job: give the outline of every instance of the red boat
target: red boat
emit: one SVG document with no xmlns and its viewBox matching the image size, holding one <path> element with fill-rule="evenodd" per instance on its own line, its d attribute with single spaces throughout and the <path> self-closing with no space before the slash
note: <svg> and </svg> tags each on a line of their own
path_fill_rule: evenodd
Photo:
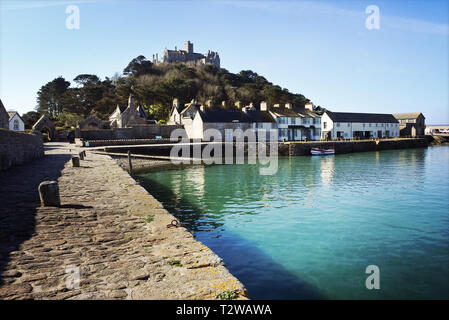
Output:
<svg viewBox="0 0 449 320">
<path fill-rule="evenodd" d="M 335 153 L 335 149 L 329 149 L 315 148 L 311 148 L 311 154 L 314 155 L 318 156 L 325 155 L 334 155 Z"/>
</svg>

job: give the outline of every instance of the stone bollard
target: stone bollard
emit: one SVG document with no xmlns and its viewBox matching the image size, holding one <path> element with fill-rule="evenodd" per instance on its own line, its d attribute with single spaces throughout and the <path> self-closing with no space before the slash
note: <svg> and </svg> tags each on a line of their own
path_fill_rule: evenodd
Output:
<svg viewBox="0 0 449 320">
<path fill-rule="evenodd" d="M 79 152 L 79 158 L 80 160 L 84 160 L 84 153 L 83 152 Z"/>
<path fill-rule="evenodd" d="M 80 158 L 75 156 L 73 157 L 72 158 L 72 163 L 73 167 L 80 167 Z"/>
<path fill-rule="evenodd" d="M 45 181 L 41 183 L 40 184 L 38 188 L 39 196 L 40 196 L 41 206 L 45 207 L 50 206 L 54 207 L 58 207 L 60 206 L 60 202 L 59 189 L 57 181 Z"/>
</svg>

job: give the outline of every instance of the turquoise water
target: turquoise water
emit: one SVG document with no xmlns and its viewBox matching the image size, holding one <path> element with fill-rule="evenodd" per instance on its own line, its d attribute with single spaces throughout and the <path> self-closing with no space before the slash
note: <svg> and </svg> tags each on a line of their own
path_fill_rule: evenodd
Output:
<svg viewBox="0 0 449 320">
<path fill-rule="evenodd" d="M 187 168 L 141 174 L 142 184 L 193 232 L 196 238 L 208 246 L 224 260 L 228 268 L 247 288 L 251 299 L 427 299 L 449 298 L 449 145 L 424 149 L 413 149 L 362 153 L 322 157 L 303 157 L 279 158 L 278 174 L 271 176 L 260 176 L 258 165 L 234 165 L 192 166 Z M 377 265 L 380 270 L 380 290 L 368 290 L 365 286 L 366 275 L 365 270 L 368 265 Z"/>
</svg>

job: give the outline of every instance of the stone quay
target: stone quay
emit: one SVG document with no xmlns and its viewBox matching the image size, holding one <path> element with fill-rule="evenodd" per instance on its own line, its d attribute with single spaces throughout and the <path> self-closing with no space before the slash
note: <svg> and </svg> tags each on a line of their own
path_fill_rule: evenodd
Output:
<svg viewBox="0 0 449 320">
<path fill-rule="evenodd" d="M 185 227 L 169 227 L 176 218 L 172 215 L 109 156 L 87 152 L 81 167 L 72 167 L 71 158 L 81 150 L 65 143 L 49 143 L 43 158 L 0 172 L 0 200 L 3 206 L 0 215 L 0 299 L 216 299 L 231 290 L 237 299 L 247 299 L 247 293 L 243 285 L 228 271 L 219 257 L 207 247 L 195 239 Z M 58 181 L 60 203 L 59 207 L 41 206 L 37 187 L 43 181 Z"/>
</svg>

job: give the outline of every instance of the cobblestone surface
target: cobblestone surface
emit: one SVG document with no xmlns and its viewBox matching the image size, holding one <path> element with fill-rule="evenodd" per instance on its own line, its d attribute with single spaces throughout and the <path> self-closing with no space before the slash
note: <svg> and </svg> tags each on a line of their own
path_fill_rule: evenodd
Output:
<svg viewBox="0 0 449 320">
<path fill-rule="evenodd" d="M 224 266 L 221 259 L 208 248 L 198 241 L 183 227 L 166 228 L 175 218 L 166 211 L 159 202 L 150 195 L 108 156 L 88 153 L 80 168 L 73 168 L 69 160 L 76 150 L 67 144 L 47 144 L 46 157 L 23 166 L 15 167 L 0 173 L 0 299 L 214 299 L 222 292 L 230 290 L 235 291 L 240 299 L 246 299 L 246 292 L 243 286 Z M 40 207 L 37 186 L 43 180 L 58 180 L 62 207 Z M 79 287 L 74 279 L 70 270 L 80 271 Z"/>
</svg>

